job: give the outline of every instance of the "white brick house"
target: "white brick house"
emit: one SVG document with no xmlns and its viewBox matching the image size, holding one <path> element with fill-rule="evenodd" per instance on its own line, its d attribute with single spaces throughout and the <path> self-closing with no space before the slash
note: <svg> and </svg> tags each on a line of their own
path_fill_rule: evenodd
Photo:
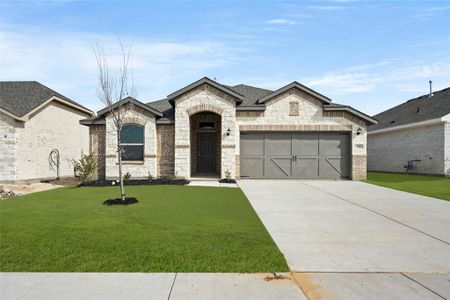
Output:
<svg viewBox="0 0 450 300">
<path fill-rule="evenodd" d="M 87 154 L 89 149 L 89 132 L 87 128 L 79 124 L 80 120 L 92 116 L 93 112 L 62 95 L 35 81 L 28 81 L 24 82 L 0 82 L 0 182 L 10 182 L 31 181 L 45 179 L 56 178 L 57 174 L 56 168 L 49 168 L 49 154 L 54 149 L 58 149 L 60 156 L 59 176 L 64 177 L 74 175 L 71 159 L 79 159 L 82 153 Z"/>
<path fill-rule="evenodd" d="M 378 124 L 370 126 L 368 130 L 368 171 L 405 172 L 408 165 L 408 172 L 421 174 L 450 175 L 450 87 L 428 95 L 424 95 L 407 101 L 399 105 L 378 114 L 373 117 L 378 120 Z"/>
<path fill-rule="evenodd" d="M 133 98 L 123 99 L 121 105 L 132 103 L 134 108 L 126 117 L 126 124 L 121 137 L 124 148 L 121 154 L 124 161 L 124 172 L 129 172 L 134 178 L 166 176 L 176 176 L 188 178 L 209 176 L 219 178 L 229 177 L 234 178 L 339 178 L 362 179 L 366 177 L 366 126 L 377 123 L 374 119 L 348 106 L 332 104 L 330 99 L 296 82 L 274 91 L 244 85 L 230 86 L 223 85 L 207 78 L 203 78 L 171 94 L 165 99 L 144 104 Z M 79 122 L 90 127 L 90 149 L 98 158 L 98 178 L 118 178 L 117 164 L 116 137 L 110 129 L 111 122 L 106 108 L 96 116 Z"/>
</svg>

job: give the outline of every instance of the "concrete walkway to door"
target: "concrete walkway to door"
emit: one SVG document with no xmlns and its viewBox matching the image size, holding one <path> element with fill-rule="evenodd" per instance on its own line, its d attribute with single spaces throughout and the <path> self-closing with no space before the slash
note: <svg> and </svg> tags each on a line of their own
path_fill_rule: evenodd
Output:
<svg viewBox="0 0 450 300">
<path fill-rule="evenodd" d="M 349 299 L 358 295 L 370 300 L 371 295 L 389 299 L 388 294 L 395 297 L 412 299 L 418 295 L 411 286 L 431 292 L 437 299 L 450 297 L 450 202 L 389 189 L 361 182 L 348 181 L 302 180 L 242 180 L 238 183 L 285 257 L 299 284 L 310 299 L 325 298 Z"/>
</svg>

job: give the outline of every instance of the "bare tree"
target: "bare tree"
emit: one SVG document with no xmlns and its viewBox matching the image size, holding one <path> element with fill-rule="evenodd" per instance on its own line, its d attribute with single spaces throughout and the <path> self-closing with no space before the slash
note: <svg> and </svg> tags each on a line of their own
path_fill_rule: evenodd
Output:
<svg viewBox="0 0 450 300">
<path fill-rule="evenodd" d="M 111 69 L 109 65 L 103 48 L 96 43 L 93 49 L 97 63 L 98 69 L 98 79 L 99 81 L 98 94 L 100 102 L 108 109 L 108 114 L 111 118 L 113 122 L 113 130 L 117 138 L 117 147 L 120 185 L 120 199 L 125 202 L 125 193 L 123 181 L 122 166 L 122 158 L 123 148 L 121 144 L 120 137 L 124 118 L 128 111 L 132 110 L 133 102 L 125 102 L 126 97 L 134 97 L 135 91 L 132 73 L 130 66 L 130 49 L 126 51 L 120 39 L 119 42 L 121 53 L 120 67 L 116 75 L 112 75 Z"/>
</svg>

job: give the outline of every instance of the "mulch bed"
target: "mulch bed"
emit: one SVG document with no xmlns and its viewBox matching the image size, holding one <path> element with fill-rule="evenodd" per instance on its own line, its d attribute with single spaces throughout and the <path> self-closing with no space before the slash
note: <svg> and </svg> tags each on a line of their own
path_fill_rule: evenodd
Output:
<svg viewBox="0 0 450 300">
<path fill-rule="evenodd" d="M 190 183 L 190 181 L 185 179 L 180 179 L 160 178 L 150 180 L 144 179 L 140 179 L 124 181 L 125 186 L 148 185 L 186 185 Z M 111 186 L 115 186 L 120 184 L 118 180 L 98 180 L 100 181 L 95 181 L 83 183 L 79 184 L 78 187 L 92 187 Z"/>
<path fill-rule="evenodd" d="M 232 179 L 227 179 L 225 178 L 218 181 L 221 183 L 236 183 L 236 180 Z"/>
<path fill-rule="evenodd" d="M 138 203 L 138 201 L 136 198 L 132 197 L 126 198 L 125 197 L 125 201 L 123 201 L 119 198 L 113 199 L 109 199 L 103 202 L 103 204 L 108 206 L 117 205 L 128 205 Z"/>
</svg>

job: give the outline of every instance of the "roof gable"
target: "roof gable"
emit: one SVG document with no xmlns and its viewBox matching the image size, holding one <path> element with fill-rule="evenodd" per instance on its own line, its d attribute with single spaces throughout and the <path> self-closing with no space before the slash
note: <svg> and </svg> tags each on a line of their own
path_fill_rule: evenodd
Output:
<svg viewBox="0 0 450 300">
<path fill-rule="evenodd" d="M 36 81 L 4 81 L 0 83 L 0 108 L 10 114 L 14 117 L 25 120 L 27 115 L 35 111 L 40 107 L 53 100 L 59 101 L 75 108 L 88 114 L 93 114 L 93 112 L 87 108 L 68 98 L 59 93 Z"/>
<path fill-rule="evenodd" d="M 130 103 L 145 110 L 150 112 L 155 115 L 159 117 L 163 117 L 163 113 L 158 110 L 143 103 L 132 97 L 127 97 L 113 104 L 111 108 L 110 107 L 106 107 L 103 109 L 97 112 L 98 117 L 107 113 L 111 110 L 117 109 L 120 106 L 125 105 L 128 103 Z"/>
<path fill-rule="evenodd" d="M 236 99 L 236 102 L 241 103 L 243 98 L 244 98 L 243 95 L 233 90 L 228 87 L 218 83 L 212 80 L 207 77 L 203 77 L 203 78 L 190 84 L 187 86 L 172 93 L 167 96 L 167 100 L 168 100 L 173 103 L 175 99 L 176 98 L 202 85 L 203 84 L 208 84 L 227 94 L 228 94 Z"/>
<path fill-rule="evenodd" d="M 317 98 L 327 104 L 331 103 L 331 99 L 295 81 L 291 83 L 267 95 L 258 100 L 258 103 L 264 103 L 277 96 L 293 88 L 297 88 Z"/>
</svg>

